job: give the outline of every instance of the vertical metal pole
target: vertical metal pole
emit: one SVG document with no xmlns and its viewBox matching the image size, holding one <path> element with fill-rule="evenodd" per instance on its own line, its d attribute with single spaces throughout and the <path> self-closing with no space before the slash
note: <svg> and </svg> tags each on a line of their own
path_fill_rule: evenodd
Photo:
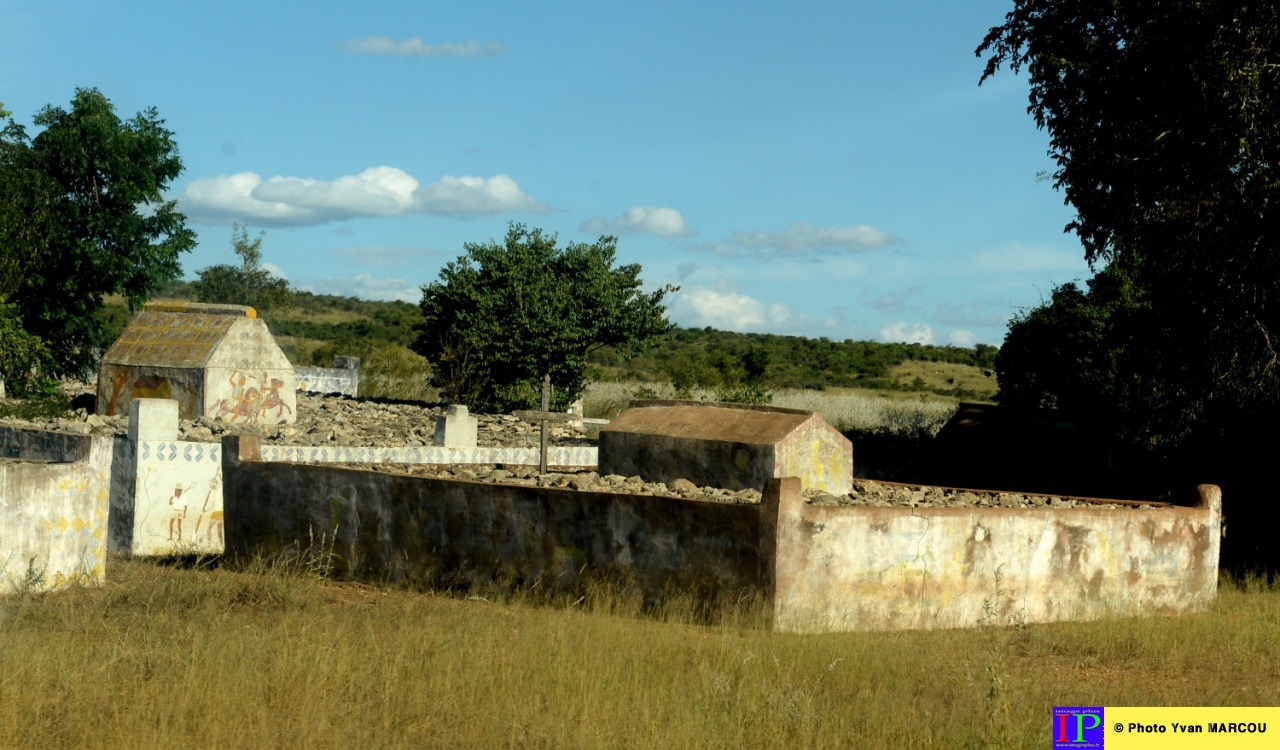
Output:
<svg viewBox="0 0 1280 750">
<path fill-rule="evenodd" d="M 547 474 L 548 430 L 548 420 L 542 419 L 540 426 L 540 459 L 539 470 L 541 476 Z M 541 410 L 547 413 L 550 409 L 551 386 L 549 373 L 545 374 L 542 386 Z"/>
</svg>

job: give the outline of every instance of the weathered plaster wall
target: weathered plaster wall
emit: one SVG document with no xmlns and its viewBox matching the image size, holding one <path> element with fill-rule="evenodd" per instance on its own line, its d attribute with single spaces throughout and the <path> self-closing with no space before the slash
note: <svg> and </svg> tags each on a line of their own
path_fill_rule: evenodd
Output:
<svg viewBox="0 0 1280 750">
<path fill-rule="evenodd" d="M 204 386 L 202 373 L 197 369 L 176 367 L 140 366 L 104 363 L 100 368 L 97 399 L 99 414 L 112 415 L 127 413 L 130 403 L 136 399 L 172 399 L 178 402 L 182 418 L 193 419 L 201 416 Z"/>
<path fill-rule="evenodd" d="M 1216 486 L 1202 485 L 1199 507 L 1147 509 L 1130 508 L 1014 509 L 866 507 L 813 506 L 805 503 L 797 479 L 781 479 L 776 512 L 765 510 L 776 522 L 774 628 L 793 632 L 963 627 L 976 625 L 985 615 L 984 604 L 993 605 L 996 623 L 1091 619 L 1110 614 L 1128 616 L 1196 610 L 1207 606 L 1216 594 L 1222 495 Z"/>
<path fill-rule="evenodd" d="M 313 367 L 294 367 L 297 383 L 297 389 L 301 391 L 326 394 L 331 393 L 338 393 L 352 397 L 358 396 L 359 387 L 360 359 L 356 357 L 334 357 L 334 367 L 329 368 Z"/>
<path fill-rule="evenodd" d="M 736 595 L 759 593 L 772 598 L 775 629 L 802 632 L 977 626 L 983 619 L 1032 622 L 1180 612 L 1205 608 L 1215 595 L 1222 498 L 1216 487 L 1203 486 L 1200 508 L 1130 508 L 1016 509 L 811 506 L 805 503 L 799 478 L 768 479 L 761 505 L 734 505 L 641 496 L 487 484 L 386 474 L 338 467 L 262 462 L 256 439 L 232 436 L 224 441 L 228 550 L 241 556 L 295 549 L 332 555 L 340 574 L 371 581 L 466 582 L 495 579 L 574 583 L 583 567 L 628 573 L 651 591 L 671 586 Z"/>
<path fill-rule="evenodd" d="M 0 594 L 31 588 L 39 590 L 62 588 L 70 585 L 103 583 L 105 572 L 107 514 L 112 452 L 110 438 L 66 435 L 0 427 L 0 441 L 8 460 L 0 460 Z"/>
<path fill-rule="evenodd" d="M 837 496 L 847 494 L 852 487 L 853 469 L 853 449 L 851 441 L 829 424 L 818 413 L 814 415 L 780 440 L 774 447 L 774 465 L 772 477 L 799 477 L 802 487 L 820 489 Z"/>
<path fill-rule="evenodd" d="M 109 550 L 143 556 L 161 556 L 185 554 L 217 554 L 223 551 L 224 512 L 221 445 L 177 440 L 179 407 L 173 400 L 139 399 L 130 402 L 129 435 L 115 437 L 110 472 Z M 265 460 L 304 463 L 490 464 L 537 465 L 538 450 L 521 448 L 351 447 L 268 446 L 261 449 Z M 0 428 L 0 456 L 26 455 L 61 460 L 74 460 L 78 436 L 49 432 Z M 595 448 L 557 447 L 548 451 L 550 467 L 595 467 L 597 453 Z"/>
<path fill-rule="evenodd" d="M 682 477 L 699 485 L 738 489 L 748 488 L 761 489 L 769 478 L 798 475 L 806 488 L 820 489 L 835 495 L 846 494 L 851 487 L 853 466 L 852 443 L 813 412 L 783 408 L 676 401 L 639 401 L 599 431 L 600 470 L 601 474 L 639 475 L 647 481 L 671 482 Z"/>
<path fill-rule="evenodd" d="M 340 575 L 379 582 L 466 583 L 495 579 L 530 582 L 540 580 L 545 586 L 574 585 L 583 568 L 625 574 L 652 593 L 670 585 L 730 596 L 757 589 L 761 572 L 759 507 L 653 497 L 432 479 L 328 466 L 260 462 L 255 438 L 235 436 L 223 440 L 227 552 L 243 556 L 293 549 L 332 554 Z"/>
</svg>

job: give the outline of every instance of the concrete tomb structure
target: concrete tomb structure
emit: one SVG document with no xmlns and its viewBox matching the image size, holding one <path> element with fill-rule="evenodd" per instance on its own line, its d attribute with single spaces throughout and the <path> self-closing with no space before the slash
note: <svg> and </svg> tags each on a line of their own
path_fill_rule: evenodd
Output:
<svg viewBox="0 0 1280 750">
<path fill-rule="evenodd" d="M 361 360 L 357 357 L 335 356 L 332 368 L 312 367 L 294 367 L 298 391 L 325 394 L 336 393 L 354 398 L 358 396 Z"/>
<path fill-rule="evenodd" d="M 70 586 L 102 584 L 105 575 L 108 497 L 111 484 L 112 438 L 84 436 L 0 426 L 0 594 L 57 589 Z"/>
<path fill-rule="evenodd" d="M 1216 486 L 1202 484 L 1195 507 L 1101 501 L 1074 508 L 1022 508 L 821 506 L 806 502 L 799 477 L 767 478 L 761 504 L 731 503 L 606 491 L 486 483 L 378 472 L 346 467 L 263 462 L 257 437 L 229 436 L 223 441 L 227 553 L 243 557 L 284 552 L 320 555 L 338 576 L 376 582 L 463 586 L 495 580 L 573 588 L 583 572 L 622 576 L 652 597 L 677 589 L 739 601 L 763 597 L 771 611 L 775 630 L 801 632 L 972 627 L 985 622 L 1041 622 L 1204 610 L 1216 595 L 1222 495 Z"/>
<path fill-rule="evenodd" d="M 296 393 L 294 369 L 252 307 L 190 303 L 147 303 L 103 357 L 99 373 L 97 403 L 98 414 L 111 415 L 127 413 L 131 402 L 139 397 L 177 400 L 180 418 L 210 417 L 228 422 L 256 425 L 295 422 Z"/>
<path fill-rule="evenodd" d="M 819 489 L 836 496 L 850 492 L 853 472 L 853 444 L 815 412 L 775 407 L 706 402 L 653 400 L 631 402 L 631 406 L 599 431 L 599 473 L 638 476 L 646 480 L 667 483 L 683 478 L 697 485 L 737 489 L 762 489 L 767 479 L 791 476 L 798 477 L 804 489 Z"/>
<path fill-rule="evenodd" d="M 436 418 L 433 444 L 441 447 L 472 449 L 477 448 L 478 430 L 478 421 L 476 417 L 470 416 L 466 405 L 448 405 L 446 416 Z"/>
</svg>

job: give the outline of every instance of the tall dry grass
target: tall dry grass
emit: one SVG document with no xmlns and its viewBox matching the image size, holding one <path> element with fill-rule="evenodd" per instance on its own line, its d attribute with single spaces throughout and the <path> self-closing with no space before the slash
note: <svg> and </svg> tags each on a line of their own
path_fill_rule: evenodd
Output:
<svg viewBox="0 0 1280 750">
<path fill-rule="evenodd" d="M 679 606 L 640 616 L 638 599 L 605 589 L 551 603 L 496 591 L 471 599 L 327 583 L 294 568 L 259 565 L 256 571 L 185 569 L 112 559 L 105 588 L 0 600 L 0 747 L 149 748 L 697 747 L 880 748 L 1048 747 L 1052 705 L 1275 705 L 1280 703 L 1280 591 L 1259 581 L 1227 584 L 1210 613 L 1177 617 L 950 631 L 803 635 L 774 634 L 740 611 L 702 626 Z"/>
<path fill-rule="evenodd" d="M 772 405 L 820 412 L 826 421 L 841 431 L 884 432 L 897 434 L 934 435 L 956 411 L 957 401 L 941 399 L 899 398 L 836 390 L 780 389 L 773 392 Z M 585 416 L 611 419 L 623 410 L 629 400 L 636 398 L 676 398 L 676 393 L 672 385 L 634 382 L 589 382 L 584 399 Z M 696 400 L 715 400 L 714 390 L 696 390 L 690 396 Z"/>
</svg>

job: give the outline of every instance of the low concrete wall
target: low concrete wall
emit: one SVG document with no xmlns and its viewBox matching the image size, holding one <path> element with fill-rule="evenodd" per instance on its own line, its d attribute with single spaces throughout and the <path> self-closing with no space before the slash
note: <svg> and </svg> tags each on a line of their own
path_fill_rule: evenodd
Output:
<svg viewBox="0 0 1280 750">
<path fill-rule="evenodd" d="M 422 585 L 467 584 L 496 579 L 556 586 L 573 586 L 584 569 L 623 575 L 653 594 L 669 586 L 728 596 L 757 590 L 761 572 L 759 507 L 752 505 L 735 505 L 666 498 L 435 479 L 328 466 L 261 462 L 257 439 L 234 435 L 223 440 L 227 553 L 243 556 L 293 550 L 330 555 L 340 575 L 378 582 L 408 582 Z"/>
<path fill-rule="evenodd" d="M 224 549 L 224 498 L 220 444 L 176 440 L 180 407 L 170 399 L 136 399 L 131 402 L 129 435 L 115 437 L 111 470 L 109 551 L 142 556 L 161 556 L 222 553 Z M 268 446 L 261 449 L 264 460 L 303 463 L 395 463 L 435 465 L 478 464 L 538 465 L 538 450 L 518 448 L 358 447 Z M 12 429 L 7 433 L 0 429 L 0 455 L 18 455 L 19 448 L 26 455 L 62 461 L 73 460 L 79 445 L 76 435 Z M 559 447 L 549 450 L 549 466 L 557 468 L 596 466 L 596 448 Z"/>
<path fill-rule="evenodd" d="M 112 455 L 111 438 L 82 436 L 0 427 L 0 441 L 6 460 L 0 460 L 0 594 L 26 590 L 50 590 L 75 585 L 102 584 L 105 574 L 107 515 Z"/>
<path fill-rule="evenodd" d="M 476 448 L 341 446 L 328 447 L 271 445 L 261 447 L 262 460 L 304 463 L 394 463 L 435 465 L 466 464 L 488 465 L 495 464 L 537 466 L 539 462 L 539 450 L 535 448 Z M 572 447 L 561 446 L 548 448 L 548 468 L 595 468 L 598 462 L 598 449 L 593 447 Z"/>
<path fill-rule="evenodd" d="M 330 554 L 341 575 L 378 582 L 465 583 L 494 579 L 572 585 L 583 568 L 626 573 L 651 591 L 673 586 L 731 596 L 758 594 L 772 599 L 775 629 L 800 632 L 965 627 L 987 622 L 1047 621 L 1179 612 L 1204 608 L 1216 594 L 1222 496 L 1216 487 L 1204 485 L 1196 508 L 943 508 L 815 506 L 806 503 L 799 477 L 768 479 L 760 505 L 731 505 L 679 499 L 434 479 L 327 466 L 263 462 L 256 438 L 235 436 L 224 439 L 228 551 L 241 556 L 294 550 Z"/>
<path fill-rule="evenodd" d="M 299 391 L 324 394 L 337 393 L 357 398 L 359 389 L 360 358 L 354 357 L 339 357 L 334 358 L 333 368 L 309 367 L 294 367 L 297 389 Z"/>
<path fill-rule="evenodd" d="M 1201 485 L 1199 506 L 1140 509 L 1132 507 L 1018 508 L 835 507 L 806 505 L 797 480 L 784 478 L 776 511 L 767 508 L 766 515 L 776 519 L 774 628 L 802 632 L 966 627 L 987 619 L 997 624 L 1092 619 L 1108 615 L 1131 616 L 1200 610 L 1216 596 L 1222 496 L 1217 486 Z"/>
</svg>

